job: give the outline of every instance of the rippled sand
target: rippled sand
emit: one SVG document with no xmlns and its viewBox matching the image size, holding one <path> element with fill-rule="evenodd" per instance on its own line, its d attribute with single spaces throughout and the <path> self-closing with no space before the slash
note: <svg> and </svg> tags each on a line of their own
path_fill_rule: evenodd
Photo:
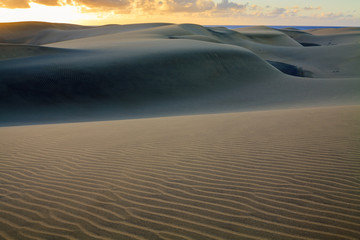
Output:
<svg viewBox="0 0 360 240">
<path fill-rule="evenodd" d="M 0 128 L 0 237 L 6 239 L 358 239 L 360 235 L 360 165 L 359 106 L 265 111 L 112 121 L 63 124 L 4 127 Z"/>
</svg>

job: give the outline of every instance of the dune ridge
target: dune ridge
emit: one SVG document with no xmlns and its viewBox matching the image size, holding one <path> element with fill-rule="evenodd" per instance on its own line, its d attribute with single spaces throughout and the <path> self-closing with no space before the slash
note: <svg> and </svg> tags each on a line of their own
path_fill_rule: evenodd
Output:
<svg viewBox="0 0 360 240">
<path fill-rule="evenodd" d="M 0 134 L 6 138 L 0 138 L 0 189 L 0 236 L 9 239 L 181 239 L 356 239 L 360 236 L 359 153 L 359 106 L 267 111 L 130 120 L 0 128 Z"/>
<path fill-rule="evenodd" d="M 358 92 L 360 90 L 358 61 L 360 61 L 359 40 L 360 32 L 359 28 L 350 28 L 327 30 L 300 31 L 295 29 L 272 29 L 268 27 L 260 26 L 232 30 L 219 27 L 205 27 L 193 24 L 175 24 L 163 23 L 93 26 L 86 26 L 33 22 L 25 23 L 0 24 L 0 33 L 3 37 L 0 41 L 0 108 L 5 114 L 0 117 L 1 123 L 18 122 L 66 121 L 68 115 L 80 120 L 85 121 L 101 116 L 105 119 L 135 117 L 151 108 L 154 116 L 184 113 L 231 111 L 241 111 L 255 109 L 267 109 L 270 105 L 276 108 L 283 108 L 332 105 L 335 98 L 338 105 L 358 104 L 360 100 Z"/>
</svg>

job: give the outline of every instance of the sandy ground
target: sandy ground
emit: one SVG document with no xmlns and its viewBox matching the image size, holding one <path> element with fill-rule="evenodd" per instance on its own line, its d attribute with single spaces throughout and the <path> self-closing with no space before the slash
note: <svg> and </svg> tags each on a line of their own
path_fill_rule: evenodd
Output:
<svg viewBox="0 0 360 240">
<path fill-rule="evenodd" d="M 208 28 L 192 24 L 168 24 L 164 23 L 102 26 L 96 27 L 34 22 L 0 24 L 0 239 L 228 239 L 360 239 L 360 28 L 325 29 L 301 31 L 292 28 L 277 30 L 261 26 L 231 30 L 217 27 Z"/>
<path fill-rule="evenodd" d="M 358 239 L 360 235 L 360 153 L 359 148 L 360 106 L 343 107 L 279 110 L 224 114 L 202 115 L 98 122 L 8 127 L 0 127 L 0 170 L 0 236 L 6 239 L 214 239 Z"/>
</svg>

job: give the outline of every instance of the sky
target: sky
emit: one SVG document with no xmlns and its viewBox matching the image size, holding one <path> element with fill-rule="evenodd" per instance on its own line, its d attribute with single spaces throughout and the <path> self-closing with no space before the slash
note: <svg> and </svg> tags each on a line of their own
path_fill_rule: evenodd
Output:
<svg viewBox="0 0 360 240">
<path fill-rule="evenodd" d="M 273 25 L 296 26 L 360 26 L 360 0 L 314 0 L 310 1 L 304 0 L 250 0 L 246 1 L 238 0 L 0 0 L 0 22 L 35 21 L 60 22 L 89 25 L 122 24 L 153 22 L 186 23 L 193 23 L 205 25 Z"/>
</svg>

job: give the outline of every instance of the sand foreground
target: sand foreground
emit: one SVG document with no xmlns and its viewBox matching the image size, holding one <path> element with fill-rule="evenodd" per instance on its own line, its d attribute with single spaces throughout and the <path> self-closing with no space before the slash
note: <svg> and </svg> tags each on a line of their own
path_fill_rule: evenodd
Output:
<svg viewBox="0 0 360 240">
<path fill-rule="evenodd" d="M 360 239 L 360 135 L 359 106 L 281 110 L 129 120 L 64 124 L 9 127 L 0 127 L 0 238 L 7 239 Z"/>
</svg>

